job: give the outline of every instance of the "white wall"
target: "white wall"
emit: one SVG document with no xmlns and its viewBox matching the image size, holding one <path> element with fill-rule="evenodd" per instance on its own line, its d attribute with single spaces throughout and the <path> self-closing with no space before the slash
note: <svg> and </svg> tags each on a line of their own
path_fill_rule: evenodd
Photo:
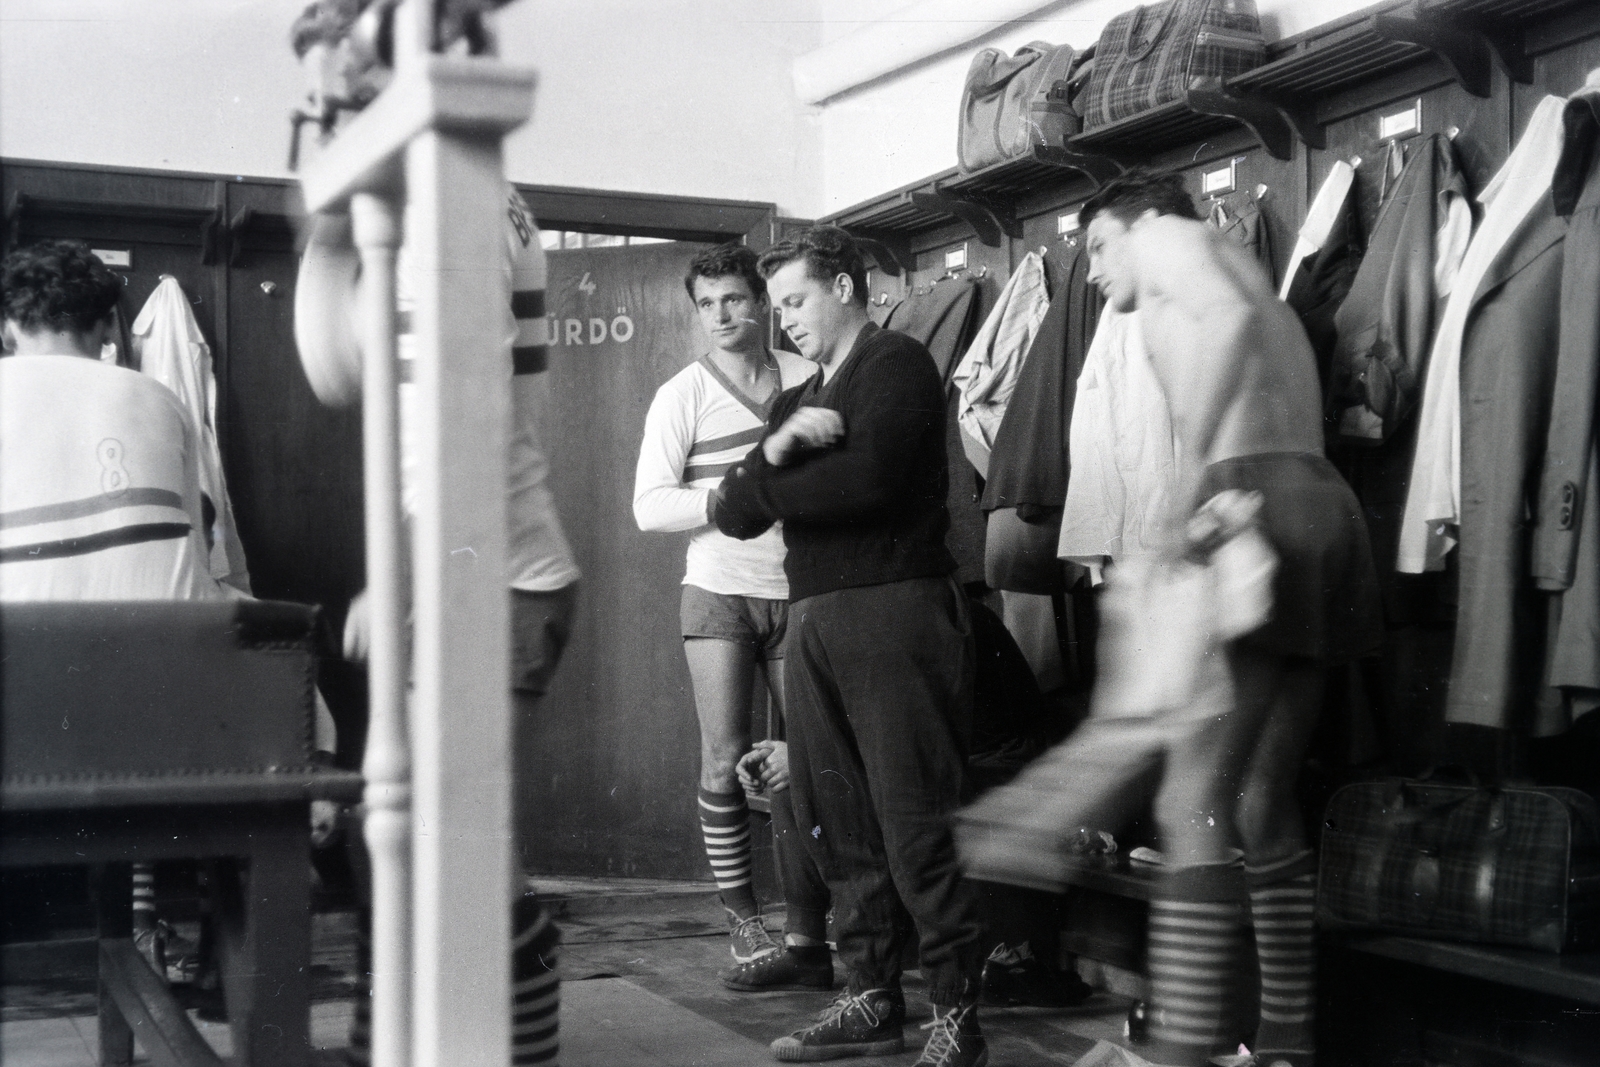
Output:
<svg viewBox="0 0 1600 1067">
<path fill-rule="evenodd" d="M 953 166 L 956 117 L 964 74 L 973 51 L 988 44 L 1009 50 L 1033 38 L 1087 46 L 1107 20 L 1134 0 L 1058 0 L 1024 20 L 810 108 L 797 102 L 790 74 L 795 57 L 918 8 L 917 0 L 521 0 L 497 16 L 505 57 L 535 65 L 541 77 L 533 119 L 508 144 L 508 169 L 515 180 L 534 183 L 772 201 L 786 214 L 815 218 Z M 287 115 L 304 90 L 287 41 L 288 27 L 306 0 L 0 0 L 0 156 L 263 176 L 286 176 Z M 1285 37 L 1367 5 L 1371 0 L 1257 0 L 1271 35 Z M 991 0 L 969 0 L 975 23 Z"/>
<path fill-rule="evenodd" d="M 503 55 L 540 69 L 534 119 L 508 145 L 508 170 L 520 182 L 773 201 L 788 213 L 814 209 L 821 197 L 819 116 L 796 103 L 789 76 L 792 58 L 822 43 L 819 0 L 522 0 L 498 16 Z M 303 95 L 303 82 L 287 42 L 288 28 L 307 0 L 0 0 L 0 156 L 260 176 L 285 176 L 289 112 Z"/>
<path fill-rule="evenodd" d="M 302 80 L 287 41 L 287 29 L 302 6 L 294 0 L 0 0 L 0 154 L 13 157 L 262 176 L 285 174 L 289 110 L 303 95 Z"/>
<path fill-rule="evenodd" d="M 1009 51 L 1033 39 L 1085 47 L 1097 40 L 1101 28 L 1113 15 L 1137 5 L 1134 0 L 1060 0 L 995 32 L 823 102 L 821 109 L 823 188 L 816 216 L 833 212 L 955 166 L 957 119 L 963 81 L 972 55 L 981 47 L 996 47 Z M 1256 0 L 1270 40 L 1287 37 L 1367 6 L 1374 0 Z M 872 32 L 875 22 L 916 15 L 918 3 L 892 0 L 823 0 L 822 9 L 830 42 L 849 32 Z M 968 7 L 975 22 L 979 22 L 987 0 L 970 0 Z"/>
<path fill-rule="evenodd" d="M 512 136 L 507 157 L 513 177 L 526 182 L 776 202 L 786 215 L 808 210 L 821 201 L 820 134 L 817 114 L 798 105 L 789 71 L 795 57 L 821 44 L 820 0 L 523 0 L 501 13 L 502 55 L 537 66 L 541 77 L 532 124 Z"/>
</svg>

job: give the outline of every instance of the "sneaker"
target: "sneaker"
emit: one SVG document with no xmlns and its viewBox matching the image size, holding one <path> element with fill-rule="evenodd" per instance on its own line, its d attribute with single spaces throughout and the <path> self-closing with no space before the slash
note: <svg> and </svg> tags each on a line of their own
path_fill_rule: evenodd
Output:
<svg viewBox="0 0 1600 1067">
<path fill-rule="evenodd" d="M 724 986 L 735 991 L 748 992 L 818 990 L 832 989 L 833 975 L 831 955 L 824 946 L 815 946 L 812 951 L 797 950 L 796 946 L 785 946 L 782 952 L 770 953 L 749 962 L 739 964 L 719 975 Z"/>
<path fill-rule="evenodd" d="M 134 938 L 135 945 L 155 973 L 161 976 L 170 984 L 190 984 L 195 982 L 201 968 L 199 945 L 181 935 L 167 920 L 157 920 L 153 926 L 136 931 Z"/>
<path fill-rule="evenodd" d="M 151 925 L 135 930 L 133 939 L 135 947 L 153 972 L 165 978 L 166 972 L 164 944 L 165 939 L 159 921 Z"/>
<path fill-rule="evenodd" d="M 730 948 L 734 961 L 739 964 L 749 963 L 764 956 L 779 952 L 779 947 L 765 927 L 762 917 L 759 913 L 742 919 L 730 909 L 726 909 L 731 932 L 731 943 Z"/>
<path fill-rule="evenodd" d="M 965 1006 L 942 1010 L 936 1007 L 934 1019 L 920 1028 L 931 1032 L 924 1050 L 915 1067 L 983 1067 L 988 1061 L 988 1050 L 978 1025 L 975 1005 L 969 1004 Z"/>
<path fill-rule="evenodd" d="M 1212 1057 L 1209 1062 L 1216 1067 L 1310 1067 L 1314 1060 L 1313 1053 L 1252 1053 L 1242 1051 L 1238 1054 L 1225 1054 Z"/>
<path fill-rule="evenodd" d="M 874 989 L 858 993 L 843 992 L 810 1026 L 774 1041 L 770 1046 L 777 1060 L 788 1062 L 825 1060 L 845 1057 L 893 1055 L 904 1049 L 903 1025 L 905 1010 L 903 995 L 896 989 Z"/>
<path fill-rule="evenodd" d="M 983 1003 L 1005 1006 L 1070 1007 L 1082 1004 L 1095 990 L 1075 973 L 1063 972 L 1047 967 L 1025 948 L 1009 948 L 1002 943 L 993 950 L 983 967 L 981 985 Z"/>
</svg>

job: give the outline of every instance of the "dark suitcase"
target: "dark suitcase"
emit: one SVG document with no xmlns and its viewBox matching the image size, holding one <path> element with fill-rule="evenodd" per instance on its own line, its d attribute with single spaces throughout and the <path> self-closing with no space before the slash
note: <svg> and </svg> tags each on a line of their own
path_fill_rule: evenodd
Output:
<svg viewBox="0 0 1600 1067">
<path fill-rule="evenodd" d="M 973 58 L 964 84 L 958 132 L 958 163 L 963 173 L 970 173 L 1003 161 L 1027 155 L 1034 145 L 1057 144 L 1079 129 L 1079 122 L 1062 94 L 1078 69 L 1080 57 L 1070 45 L 1055 45 L 1034 40 L 1009 57 L 997 48 L 983 48 Z"/>
<path fill-rule="evenodd" d="M 1525 947 L 1554 952 L 1600 944 L 1600 810 L 1588 794 L 1569 788 L 1494 788 L 1400 779 L 1347 784 L 1330 799 L 1323 827 L 1317 915 L 1324 929 L 1383 931 L 1420 937 Z"/>
</svg>

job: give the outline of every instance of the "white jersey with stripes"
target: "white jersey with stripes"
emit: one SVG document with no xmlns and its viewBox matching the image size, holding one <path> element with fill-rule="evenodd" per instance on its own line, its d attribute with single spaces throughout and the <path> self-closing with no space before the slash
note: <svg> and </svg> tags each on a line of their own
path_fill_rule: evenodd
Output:
<svg viewBox="0 0 1600 1067">
<path fill-rule="evenodd" d="M 692 530 L 683 582 L 720 594 L 787 600 L 788 586 L 783 567 L 785 550 L 779 523 L 756 539 L 741 541 L 725 536 L 707 521 L 708 499 L 725 474 L 761 440 L 772 398 L 757 404 L 731 383 L 707 355 L 678 373 L 658 390 L 648 412 L 637 469 L 633 503 L 635 518 L 642 530 L 667 532 Z M 793 353 L 773 352 L 783 390 L 803 383 L 818 367 Z"/>
<path fill-rule="evenodd" d="M 0 601 L 61 600 L 224 599 L 223 589 L 210 577 L 202 525 L 198 432 L 178 398 L 157 380 L 125 368 L 75 355 L 15 355 L 0 359 Z"/>
</svg>

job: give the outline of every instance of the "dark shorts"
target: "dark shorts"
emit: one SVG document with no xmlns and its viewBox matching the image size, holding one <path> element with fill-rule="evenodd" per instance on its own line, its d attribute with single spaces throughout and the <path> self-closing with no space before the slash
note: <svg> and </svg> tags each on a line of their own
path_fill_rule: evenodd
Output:
<svg viewBox="0 0 1600 1067">
<path fill-rule="evenodd" d="M 686 584 L 682 588 L 680 619 L 684 639 L 707 638 L 737 642 L 747 646 L 767 660 L 783 659 L 782 643 L 787 627 L 788 606 L 787 601 L 712 593 L 700 587 Z"/>
<path fill-rule="evenodd" d="M 570 634 L 577 593 L 577 582 L 548 593 L 511 589 L 511 689 L 539 695 L 545 694 Z"/>
<path fill-rule="evenodd" d="M 1314 453 L 1264 453 L 1222 460 L 1207 467 L 1202 482 L 1201 500 L 1227 489 L 1256 491 L 1264 498 L 1262 521 L 1265 535 L 1279 557 L 1271 616 L 1263 626 L 1240 639 L 1242 644 L 1274 654 L 1341 663 L 1373 652 L 1381 645 L 1384 633 L 1378 583 L 1366 526 L 1355 495 L 1327 458 Z"/>
</svg>

